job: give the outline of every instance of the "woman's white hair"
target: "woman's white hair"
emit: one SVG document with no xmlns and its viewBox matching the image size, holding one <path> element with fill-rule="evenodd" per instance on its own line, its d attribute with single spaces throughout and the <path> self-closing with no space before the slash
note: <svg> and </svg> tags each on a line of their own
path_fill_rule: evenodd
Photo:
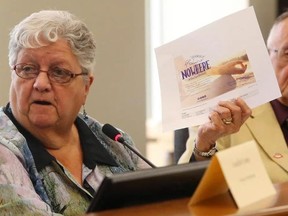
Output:
<svg viewBox="0 0 288 216">
<path fill-rule="evenodd" d="M 10 33 L 9 50 L 9 64 L 11 68 L 16 64 L 18 54 L 21 49 L 26 48 L 36 48 L 49 45 L 51 43 L 55 42 L 59 39 L 65 39 L 70 46 L 72 51 L 77 58 L 83 70 L 90 73 L 93 69 L 95 63 L 96 51 L 96 44 L 92 33 L 87 28 L 86 24 L 70 13 L 66 11 L 50 10 L 43 10 L 32 14 L 15 26 Z"/>
</svg>

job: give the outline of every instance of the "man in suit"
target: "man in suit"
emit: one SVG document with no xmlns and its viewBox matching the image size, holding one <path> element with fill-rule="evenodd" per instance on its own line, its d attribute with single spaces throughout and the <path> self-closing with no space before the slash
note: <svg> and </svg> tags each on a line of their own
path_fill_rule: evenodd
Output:
<svg viewBox="0 0 288 216">
<path fill-rule="evenodd" d="M 269 53 L 282 95 L 281 97 L 277 99 L 251 110 L 243 100 L 239 98 L 233 101 L 221 101 L 210 114 L 210 121 L 196 128 L 189 128 L 189 137 L 184 154 L 180 158 L 179 163 L 204 160 L 211 158 L 217 151 L 252 140 L 257 143 L 260 154 L 267 171 L 273 183 L 288 181 L 288 150 L 287 146 L 288 142 L 288 113 L 288 10 L 276 18 L 267 40 L 267 45 Z"/>
</svg>

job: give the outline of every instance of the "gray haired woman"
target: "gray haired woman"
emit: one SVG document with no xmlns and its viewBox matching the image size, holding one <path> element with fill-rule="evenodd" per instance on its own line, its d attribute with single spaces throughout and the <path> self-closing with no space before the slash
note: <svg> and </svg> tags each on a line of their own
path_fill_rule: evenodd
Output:
<svg viewBox="0 0 288 216">
<path fill-rule="evenodd" d="M 33 14 L 21 21 L 10 33 L 9 52 L 9 63 L 12 71 L 9 103 L 0 109 L 0 195 L 1 199 L 0 210 L 1 215 L 8 213 L 12 215 L 79 215 L 84 213 L 104 176 L 124 172 L 136 170 L 147 166 L 137 156 L 104 135 L 101 129 L 103 125 L 87 115 L 79 112 L 85 102 L 94 78 L 92 72 L 95 59 L 95 42 L 92 34 L 84 23 L 68 12 L 64 11 L 45 10 Z M 129 144 L 133 145 L 131 138 L 124 132 L 120 131 Z"/>
</svg>

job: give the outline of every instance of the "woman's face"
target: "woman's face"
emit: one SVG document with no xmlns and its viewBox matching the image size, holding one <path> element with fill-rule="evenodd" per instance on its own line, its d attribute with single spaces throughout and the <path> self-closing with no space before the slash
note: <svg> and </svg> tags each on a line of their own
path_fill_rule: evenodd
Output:
<svg viewBox="0 0 288 216">
<path fill-rule="evenodd" d="M 12 73 L 12 80 L 10 88 L 10 102 L 13 114 L 19 123 L 28 129 L 33 127 L 42 128 L 54 128 L 58 130 L 64 130 L 71 127 L 81 107 L 85 102 L 90 87 L 93 81 L 93 77 L 89 75 L 89 81 L 85 82 L 82 76 L 78 76 L 71 80 L 69 83 L 61 84 L 50 81 L 47 72 L 40 72 L 38 76 L 34 79 L 25 79 L 18 77 L 14 70 Z M 44 71 L 57 67 L 65 69 L 77 74 L 82 72 L 78 61 L 76 57 L 72 52 L 66 41 L 62 40 L 58 40 L 58 41 L 47 46 L 33 49 L 22 49 L 18 55 L 16 64 L 23 63 L 39 65 L 40 69 Z"/>
</svg>

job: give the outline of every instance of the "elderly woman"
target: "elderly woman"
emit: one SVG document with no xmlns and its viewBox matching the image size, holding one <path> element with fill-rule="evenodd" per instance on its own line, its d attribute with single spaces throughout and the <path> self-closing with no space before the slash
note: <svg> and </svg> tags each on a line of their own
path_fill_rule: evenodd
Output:
<svg viewBox="0 0 288 216">
<path fill-rule="evenodd" d="M 98 121 L 78 112 L 85 103 L 93 78 L 92 72 L 95 59 L 95 42 L 91 33 L 84 23 L 66 11 L 40 11 L 29 16 L 15 26 L 10 35 L 9 52 L 9 62 L 12 72 L 12 79 L 10 89 L 10 102 L 0 110 L 0 195 L 1 199 L 0 214 L 21 215 L 79 215 L 85 212 L 104 175 L 132 171 L 145 167 L 145 163 L 127 149 L 111 140 L 103 134 L 101 130 L 102 126 Z M 121 132 L 129 144 L 134 144 L 127 134 Z"/>
</svg>

